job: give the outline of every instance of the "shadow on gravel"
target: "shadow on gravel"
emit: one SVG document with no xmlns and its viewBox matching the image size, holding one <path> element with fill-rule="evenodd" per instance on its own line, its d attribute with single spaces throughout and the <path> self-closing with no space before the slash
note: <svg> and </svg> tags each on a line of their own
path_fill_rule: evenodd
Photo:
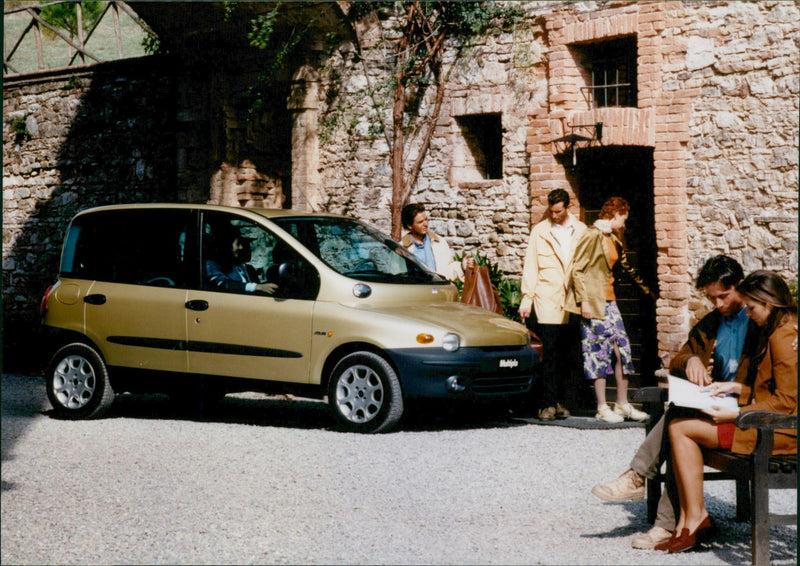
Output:
<svg viewBox="0 0 800 566">
<path fill-rule="evenodd" d="M 2 381 L 2 440 L 0 444 L 1 461 L 7 461 L 14 458 L 14 448 L 23 436 L 32 419 L 40 415 L 45 407 L 49 407 L 45 391 L 44 382 L 40 376 L 26 376 L 15 374 L 2 374 Z M 1 490 L 6 491 L 14 488 L 14 483 L 2 481 Z"/>
<path fill-rule="evenodd" d="M 735 522 L 736 503 L 706 494 L 706 505 L 711 511 L 712 518 L 719 532 L 712 541 L 694 551 L 711 553 L 720 564 L 747 564 L 751 563 L 750 542 L 750 524 L 746 522 Z M 590 539 L 619 538 L 624 539 L 646 531 L 652 526 L 647 523 L 647 510 L 645 502 L 627 502 L 620 505 L 630 514 L 630 520 L 628 525 L 616 527 L 610 530 L 582 534 L 581 538 Z M 796 564 L 797 554 L 797 530 L 790 527 L 780 526 L 770 528 L 770 555 L 773 562 L 791 562 Z M 642 550 L 642 563 L 655 563 L 651 559 L 660 555 L 660 551 L 650 550 Z M 620 544 L 629 545 L 629 541 L 621 540 Z"/>
<path fill-rule="evenodd" d="M 117 396 L 109 411 L 102 418 L 121 418 L 198 421 L 289 428 L 309 430 L 317 429 L 337 431 L 338 427 L 326 403 L 319 400 L 255 394 L 229 395 L 211 409 L 183 410 L 166 395 L 156 394 L 122 394 Z M 394 431 L 428 431 L 484 429 L 528 426 L 524 423 L 513 421 L 506 406 L 475 403 L 430 403 L 415 404 L 408 406 L 399 425 Z M 53 418 L 53 410 L 45 410 L 43 414 Z"/>
</svg>

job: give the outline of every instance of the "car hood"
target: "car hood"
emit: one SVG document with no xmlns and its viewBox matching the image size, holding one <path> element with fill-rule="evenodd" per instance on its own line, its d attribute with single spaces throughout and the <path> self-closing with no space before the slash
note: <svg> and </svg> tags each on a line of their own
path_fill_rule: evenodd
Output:
<svg viewBox="0 0 800 566">
<path fill-rule="evenodd" d="M 464 347 L 479 346 L 520 345 L 529 344 L 529 334 L 525 326 L 501 315 L 473 306 L 457 302 L 444 302 L 418 306 L 388 307 L 371 307 L 372 311 L 406 319 L 410 318 L 436 326 L 450 332 L 458 334 Z"/>
</svg>

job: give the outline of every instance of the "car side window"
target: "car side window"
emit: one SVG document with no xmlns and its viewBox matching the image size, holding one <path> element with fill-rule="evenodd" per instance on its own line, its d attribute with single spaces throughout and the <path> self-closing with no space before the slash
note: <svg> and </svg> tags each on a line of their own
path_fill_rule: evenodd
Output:
<svg viewBox="0 0 800 566">
<path fill-rule="evenodd" d="M 63 276 L 129 284 L 185 288 L 187 284 L 190 262 L 186 252 L 188 228 L 190 224 L 191 212 L 183 210 L 118 210 L 97 212 L 77 217 L 69 228 L 62 256 L 61 272 Z"/>
<path fill-rule="evenodd" d="M 264 227 L 235 215 L 218 212 L 208 212 L 203 215 L 201 243 L 202 247 L 203 289 L 222 292 L 268 295 L 278 298 L 315 299 L 319 289 L 319 277 L 314 268 L 288 244 Z"/>
</svg>

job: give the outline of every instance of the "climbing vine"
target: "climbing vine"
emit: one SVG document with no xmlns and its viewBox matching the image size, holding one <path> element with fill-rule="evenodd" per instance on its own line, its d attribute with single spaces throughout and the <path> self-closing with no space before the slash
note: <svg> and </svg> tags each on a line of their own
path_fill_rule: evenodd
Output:
<svg viewBox="0 0 800 566">
<path fill-rule="evenodd" d="M 391 126 L 381 128 L 392 136 L 387 140 L 391 148 L 390 161 L 392 168 L 392 197 L 391 202 L 392 236 L 398 239 L 401 233 L 400 212 L 410 195 L 429 147 L 444 99 L 444 88 L 449 70 L 444 67 L 444 54 L 448 43 L 456 49 L 456 57 L 472 38 L 482 35 L 492 26 L 513 26 L 523 17 L 521 9 L 512 3 L 483 1 L 477 2 L 339 2 L 357 38 L 360 56 L 363 62 L 365 50 L 358 35 L 358 22 L 369 15 L 378 12 L 388 14 L 398 19 L 400 33 L 390 44 L 391 77 L 385 85 L 391 93 Z M 431 107 L 422 115 L 422 102 L 429 94 L 432 98 Z M 415 148 L 416 154 L 412 162 L 407 164 L 411 146 Z M 380 100 L 375 105 L 379 118 L 382 114 Z M 373 88 L 373 94 L 382 93 L 382 87 Z"/>
</svg>

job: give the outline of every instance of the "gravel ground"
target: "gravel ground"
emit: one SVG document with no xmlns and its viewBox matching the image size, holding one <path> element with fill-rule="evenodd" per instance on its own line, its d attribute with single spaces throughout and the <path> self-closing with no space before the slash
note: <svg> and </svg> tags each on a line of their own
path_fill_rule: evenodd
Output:
<svg viewBox="0 0 800 566">
<path fill-rule="evenodd" d="M 750 563 L 748 523 L 734 523 L 735 501 L 733 482 L 708 482 L 707 506 L 722 532 L 708 549 L 675 555 L 631 549 L 630 539 L 647 528 L 645 502 L 606 505 L 589 494 L 593 484 L 615 478 L 625 467 L 644 436 L 644 429 L 584 430 L 521 423 L 485 414 L 481 417 L 456 415 L 447 420 L 418 418 L 396 433 L 369 436 L 336 432 L 322 403 L 307 401 L 290 401 L 256 395 L 227 397 L 217 418 L 203 422 L 178 418 L 165 398 L 154 396 L 120 396 L 108 417 L 98 421 L 69 422 L 52 419 L 40 380 L 9 374 L 2 376 L 2 484 L 0 561 L 4 564 L 720 564 Z M 774 527 L 771 531 L 772 561 L 779 564 L 797 563 L 797 527 Z M 796 491 L 786 491 L 772 501 L 772 511 L 785 513 L 797 509 Z"/>
</svg>

